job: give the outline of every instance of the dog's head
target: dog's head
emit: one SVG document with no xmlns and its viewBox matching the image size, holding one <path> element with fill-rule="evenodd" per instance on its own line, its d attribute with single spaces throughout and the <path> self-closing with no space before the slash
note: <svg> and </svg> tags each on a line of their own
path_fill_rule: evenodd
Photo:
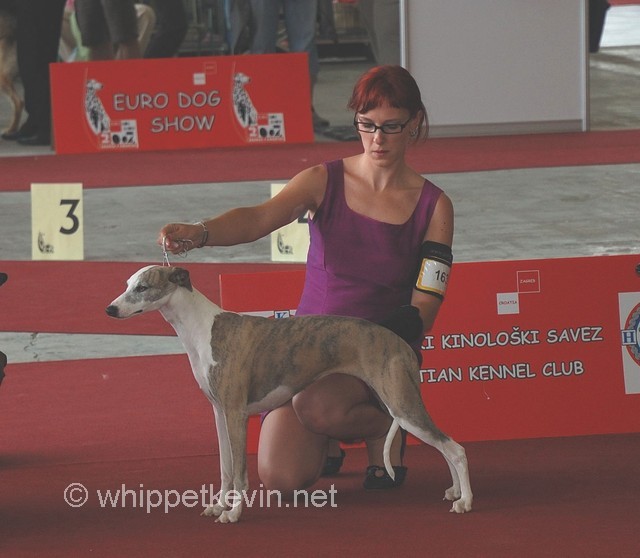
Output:
<svg viewBox="0 0 640 558">
<path fill-rule="evenodd" d="M 85 87 L 87 88 L 85 89 L 95 92 L 101 90 L 103 87 L 102 83 L 101 83 L 94 79 L 89 79 L 86 83 Z"/>
<path fill-rule="evenodd" d="M 192 287 L 188 271 L 178 267 L 148 266 L 138 271 L 128 279 L 126 291 L 115 299 L 105 310 L 110 317 L 125 319 L 140 314 L 159 309 L 166 304 L 172 295 L 177 289 L 182 288 L 192 291 Z"/>
<path fill-rule="evenodd" d="M 234 74 L 234 86 L 239 87 L 247 84 L 251 81 L 250 77 L 240 72 Z"/>
</svg>

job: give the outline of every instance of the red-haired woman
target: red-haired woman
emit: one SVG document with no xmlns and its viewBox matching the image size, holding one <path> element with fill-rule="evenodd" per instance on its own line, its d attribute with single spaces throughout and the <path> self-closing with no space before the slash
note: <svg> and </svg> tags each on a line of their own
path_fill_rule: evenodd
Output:
<svg viewBox="0 0 640 558">
<path fill-rule="evenodd" d="M 310 212 L 310 242 L 305 283 L 297 314 L 326 314 L 359 317 L 383 324 L 399 334 L 419 353 L 420 342 L 435 320 L 445 292 L 453 237 L 453 208 L 450 199 L 437 187 L 407 165 L 405 155 L 409 146 L 427 136 L 427 117 L 418 86 L 410 73 L 400 66 L 378 66 L 365 73 L 356 84 L 348 106 L 354 111 L 354 124 L 361 136 L 363 153 L 309 168 L 297 174 L 277 196 L 257 206 L 235 209 L 199 224 L 168 224 L 160 232 L 158 241 L 174 253 L 193 246 L 226 246 L 254 241 Z M 289 403 L 268 413 L 263 419 L 258 454 L 258 471 L 264 487 L 287 493 L 310 486 L 323 474 L 338 472 L 344 455 L 336 440 L 365 440 L 369 461 L 364 480 L 365 489 L 390 488 L 403 483 L 407 469 L 401 464 L 405 440 L 400 432 L 394 441 L 391 456 L 397 478 L 393 481 L 383 468 L 383 441 L 392 421 L 366 385 L 354 377 L 337 373 L 319 380 L 294 397 Z"/>
</svg>

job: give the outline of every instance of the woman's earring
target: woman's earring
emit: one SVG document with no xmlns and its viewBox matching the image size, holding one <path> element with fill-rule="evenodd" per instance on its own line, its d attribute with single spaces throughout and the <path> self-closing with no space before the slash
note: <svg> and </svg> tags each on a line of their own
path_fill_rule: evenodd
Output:
<svg viewBox="0 0 640 558">
<path fill-rule="evenodd" d="M 416 137 L 418 134 L 418 128 L 411 130 L 410 135 L 412 137 Z"/>
</svg>

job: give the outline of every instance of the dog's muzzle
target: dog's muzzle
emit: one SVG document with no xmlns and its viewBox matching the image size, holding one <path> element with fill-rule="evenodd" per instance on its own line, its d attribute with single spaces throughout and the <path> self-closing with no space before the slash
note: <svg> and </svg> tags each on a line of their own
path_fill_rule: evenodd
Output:
<svg viewBox="0 0 640 558">
<path fill-rule="evenodd" d="M 111 305 L 106 308 L 106 312 L 110 317 L 114 317 L 115 318 L 119 317 L 119 309 L 116 305 Z"/>
<path fill-rule="evenodd" d="M 119 318 L 126 318 L 130 317 L 134 315 L 143 313 L 142 309 L 136 311 L 128 315 L 123 316 L 120 312 L 120 308 L 115 305 L 111 305 L 106 308 L 106 312 L 110 317 Z"/>
</svg>

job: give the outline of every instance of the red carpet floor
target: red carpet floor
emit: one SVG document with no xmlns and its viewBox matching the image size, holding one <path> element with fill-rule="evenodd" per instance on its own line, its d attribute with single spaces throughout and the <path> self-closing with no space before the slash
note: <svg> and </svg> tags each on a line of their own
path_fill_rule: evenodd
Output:
<svg viewBox="0 0 640 558">
<path fill-rule="evenodd" d="M 184 355 L 15 365 L 0 389 L 0 548 L 3 556 L 203 556 L 347 556 L 560 557 L 638 557 L 640 546 L 637 540 L 640 434 L 466 444 L 475 496 L 474 512 L 461 516 L 450 514 L 441 497 L 449 482 L 447 466 L 437 452 L 425 446 L 408 447 L 409 478 L 402 489 L 377 493 L 364 492 L 360 485 L 366 457 L 363 449 L 349 450 L 342 475 L 319 482 L 312 490 L 336 491 L 323 507 L 292 507 L 271 499 L 271 507 L 259 507 L 259 499 L 268 502 L 256 476 L 255 456 L 249 456 L 251 486 L 257 490 L 255 504 L 237 525 L 222 525 L 200 515 L 200 497 L 164 511 L 153 507 L 164 490 L 177 492 L 218 490 L 219 470 L 211 409 L 192 379 Z M 74 508 L 64 503 L 65 488 L 79 482 L 89 491 L 86 505 Z M 105 499 L 107 489 L 114 495 L 123 488 L 130 491 L 125 502 L 111 505 Z"/>
<path fill-rule="evenodd" d="M 362 147 L 356 142 L 327 142 L 314 144 L 227 149 L 162 152 L 121 153 L 2 158 L 1 163 L 0 191 L 27 191 L 32 183 L 81 182 L 85 188 L 266 180 L 290 178 L 307 166 L 359 153 Z M 517 168 L 629 163 L 640 162 L 640 129 L 581 133 L 433 139 L 410 150 L 408 160 L 420 173 L 462 172 Z"/>
</svg>

